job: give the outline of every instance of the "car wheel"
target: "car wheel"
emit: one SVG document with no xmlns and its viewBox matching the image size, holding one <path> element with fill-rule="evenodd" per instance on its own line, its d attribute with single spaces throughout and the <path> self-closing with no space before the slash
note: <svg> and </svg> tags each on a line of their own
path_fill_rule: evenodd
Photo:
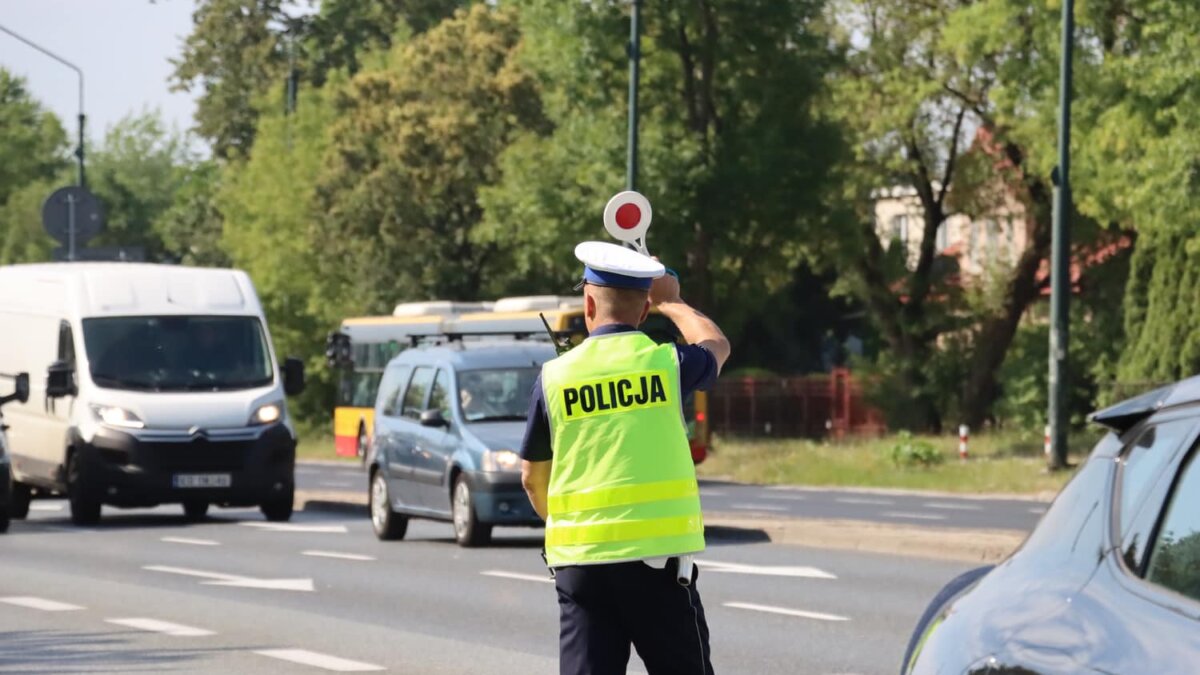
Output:
<svg viewBox="0 0 1200 675">
<path fill-rule="evenodd" d="M 4 533 L 8 531 L 11 519 L 9 507 L 5 506 L 0 506 L 0 533 Z"/>
<path fill-rule="evenodd" d="M 360 462 L 365 464 L 368 452 L 368 437 L 365 427 L 360 425 L 356 442 L 356 454 Z"/>
<path fill-rule="evenodd" d="M 457 543 L 461 546 L 468 547 L 475 547 L 485 545 L 491 541 L 492 525 L 479 522 L 474 506 L 472 493 L 468 482 L 464 476 L 460 475 L 456 480 L 453 493 L 452 508 L 453 521 Z"/>
<path fill-rule="evenodd" d="M 408 518 L 392 510 L 389 492 L 386 479 L 381 471 L 375 471 L 371 481 L 369 494 L 370 510 L 373 529 L 378 539 L 387 541 L 403 539 L 406 533 L 408 524 Z"/>
<path fill-rule="evenodd" d="M 186 520 L 193 522 L 198 522 L 205 519 L 209 510 L 210 504 L 205 501 L 193 501 L 184 501 L 182 505 Z"/>
<path fill-rule="evenodd" d="M 266 519 L 271 522 L 284 522 L 290 520 L 293 513 L 294 505 L 294 486 L 289 486 L 283 494 L 261 504 L 260 509 Z"/>
<path fill-rule="evenodd" d="M 992 570 L 995 566 L 986 566 L 970 570 L 955 578 L 945 585 L 929 604 L 918 621 L 911 636 L 901 664 L 901 675 L 905 675 L 907 671 L 916 649 L 930 624 L 944 607 L 959 594 Z"/>
<path fill-rule="evenodd" d="M 16 519 L 25 519 L 28 515 L 30 504 L 32 497 L 32 490 L 30 486 L 13 480 L 10 485 L 10 501 L 8 511 L 11 518 Z"/>
<path fill-rule="evenodd" d="M 96 492 L 95 486 L 89 484 L 85 463 L 80 457 L 79 453 L 73 453 L 68 461 L 67 472 L 67 493 L 72 522 L 77 525 L 94 525 L 100 521 L 102 503 Z"/>
</svg>

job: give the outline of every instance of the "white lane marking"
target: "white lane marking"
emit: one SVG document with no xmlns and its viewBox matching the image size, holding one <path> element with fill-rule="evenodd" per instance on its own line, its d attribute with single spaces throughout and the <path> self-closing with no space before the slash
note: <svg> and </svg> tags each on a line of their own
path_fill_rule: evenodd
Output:
<svg viewBox="0 0 1200 675">
<path fill-rule="evenodd" d="M 817 620 L 839 622 L 851 620 L 847 617 L 838 615 L 816 612 L 756 604 L 752 603 L 732 602 L 725 602 L 723 606 L 734 608 L 799 617 Z"/>
<path fill-rule="evenodd" d="M 172 543 L 203 546 L 216 546 L 220 545 L 219 542 L 213 540 L 179 537 L 162 537 L 161 540 L 166 543 Z"/>
<path fill-rule="evenodd" d="M 843 497 L 839 497 L 834 500 L 839 503 L 861 505 L 894 505 L 894 500 L 871 498 Z"/>
<path fill-rule="evenodd" d="M 53 512 L 62 511 L 64 507 L 62 503 L 36 503 L 36 502 L 29 505 L 29 509 L 32 511 L 46 511 Z"/>
<path fill-rule="evenodd" d="M 704 559 L 696 559 L 695 564 L 710 572 L 771 576 L 780 576 L 822 579 L 837 579 L 835 575 L 815 567 L 805 566 L 784 566 L 754 565 L 738 563 L 728 563 Z"/>
<path fill-rule="evenodd" d="M 84 607 L 57 601 L 42 598 L 27 596 L 11 596 L 9 597 L 0 597 L 0 601 L 7 604 L 45 611 L 72 611 L 85 609 Z"/>
<path fill-rule="evenodd" d="M 736 503 L 731 505 L 731 508 L 743 510 L 766 511 L 787 511 L 787 508 L 782 506 L 761 504 L 747 503 Z"/>
<path fill-rule="evenodd" d="M 337 657 L 301 649 L 272 649 L 270 650 L 259 650 L 254 653 L 261 655 L 298 664 L 310 666 L 336 672 L 356 672 L 379 671 L 385 670 L 384 667 Z"/>
<path fill-rule="evenodd" d="M 241 522 L 240 525 L 257 528 L 268 531 L 279 532 L 308 533 L 336 533 L 343 534 L 348 532 L 347 528 L 343 525 L 326 525 L 304 524 L 261 522 Z"/>
<path fill-rule="evenodd" d="M 762 498 L 779 500 L 800 501 L 807 499 L 802 495 L 786 494 L 775 493 L 771 494 L 766 494 L 762 495 Z"/>
<path fill-rule="evenodd" d="M 150 632 L 155 632 L 177 637 L 198 637 L 216 635 L 213 631 L 158 620 L 150 618 L 112 618 L 104 620 L 108 623 Z"/>
<path fill-rule="evenodd" d="M 352 483 L 349 481 L 339 481 L 328 480 L 324 481 L 319 481 L 319 485 L 327 487 L 334 487 L 343 488 L 352 487 Z"/>
<path fill-rule="evenodd" d="M 1029 513 L 1041 515 L 1047 512 L 1047 507 L 1035 507 L 1029 509 Z"/>
<path fill-rule="evenodd" d="M 718 490 L 707 490 L 702 488 L 698 491 L 701 497 L 709 497 L 726 496 L 726 492 Z"/>
<path fill-rule="evenodd" d="M 983 510 L 982 506 L 966 504 L 945 502 L 927 502 L 922 505 L 926 508 L 949 510 L 978 511 Z"/>
<path fill-rule="evenodd" d="M 886 517 L 910 519 L 933 520 L 945 520 L 946 516 L 935 514 L 928 514 L 894 511 L 887 511 L 880 514 Z"/>
<path fill-rule="evenodd" d="M 486 570 L 479 573 L 482 575 L 503 578 L 537 582 L 546 583 L 554 583 L 554 580 L 546 576 L 542 576 L 497 570 Z"/>
<path fill-rule="evenodd" d="M 316 557 L 320 557 L 358 561 L 373 561 L 377 559 L 372 556 L 338 552 L 313 550 L 303 551 L 301 555 Z"/>
<path fill-rule="evenodd" d="M 273 590 L 286 590 L 308 592 L 313 592 L 315 589 L 311 578 L 280 579 L 261 579 L 178 567 L 153 565 L 143 567 L 144 570 L 210 579 L 201 583 L 205 585 L 212 585 Z"/>
</svg>

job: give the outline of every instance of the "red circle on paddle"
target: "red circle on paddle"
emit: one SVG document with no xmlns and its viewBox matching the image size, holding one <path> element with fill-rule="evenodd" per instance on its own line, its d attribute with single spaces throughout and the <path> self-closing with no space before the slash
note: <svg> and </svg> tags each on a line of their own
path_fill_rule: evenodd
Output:
<svg viewBox="0 0 1200 675">
<path fill-rule="evenodd" d="M 637 205 L 632 203 L 626 203 L 618 208 L 615 215 L 615 219 L 618 226 L 622 229 L 628 230 L 637 227 L 641 219 L 641 211 Z"/>
</svg>

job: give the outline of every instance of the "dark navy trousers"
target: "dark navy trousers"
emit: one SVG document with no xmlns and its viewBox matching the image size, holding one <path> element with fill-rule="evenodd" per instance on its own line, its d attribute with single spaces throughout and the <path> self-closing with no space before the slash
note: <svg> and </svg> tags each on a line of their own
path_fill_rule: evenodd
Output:
<svg viewBox="0 0 1200 675">
<path fill-rule="evenodd" d="M 625 673 L 632 646 L 645 664 L 649 675 L 712 675 L 708 628 L 696 584 L 699 569 L 693 568 L 692 583 L 686 587 L 677 581 L 677 561 L 673 558 L 663 570 L 638 562 L 563 567 L 557 569 L 555 581 L 560 609 L 560 675 L 616 675 Z"/>
</svg>

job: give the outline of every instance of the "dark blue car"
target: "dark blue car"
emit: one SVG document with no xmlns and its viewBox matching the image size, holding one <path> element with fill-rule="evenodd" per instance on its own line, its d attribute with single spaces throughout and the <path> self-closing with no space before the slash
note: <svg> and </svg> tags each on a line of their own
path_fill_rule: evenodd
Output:
<svg viewBox="0 0 1200 675">
<path fill-rule="evenodd" d="M 375 405 L 374 432 L 368 459 L 370 510 L 374 531 L 380 539 L 401 539 L 406 534 L 408 518 L 418 517 L 452 522 L 458 544 L 475 547 L 489 542 L 494 525 L 533 526 L 542 525 L 521 486 L 519 449 L 532 387 L 543 362 L 556 356 L 550 343 L 525 340 L 460 340 L 437 346 L 419 347 L 404 351 L 389 363 L 381 380 Z"/>
<path fill-rule="evenodd" d="M 1091 419 L 1109 430 L 1021 548 L 996 568 L 980 568 L 955 579 L 937 596 L 918 623 L 902 666 L 902 673 L 917 675 L 1085 673 L 1115 675 L 1191 675 L 1200 672 L 1200 443 L 1200 378 L 1192 378 L 1093 414 Z"/>
</svg>

